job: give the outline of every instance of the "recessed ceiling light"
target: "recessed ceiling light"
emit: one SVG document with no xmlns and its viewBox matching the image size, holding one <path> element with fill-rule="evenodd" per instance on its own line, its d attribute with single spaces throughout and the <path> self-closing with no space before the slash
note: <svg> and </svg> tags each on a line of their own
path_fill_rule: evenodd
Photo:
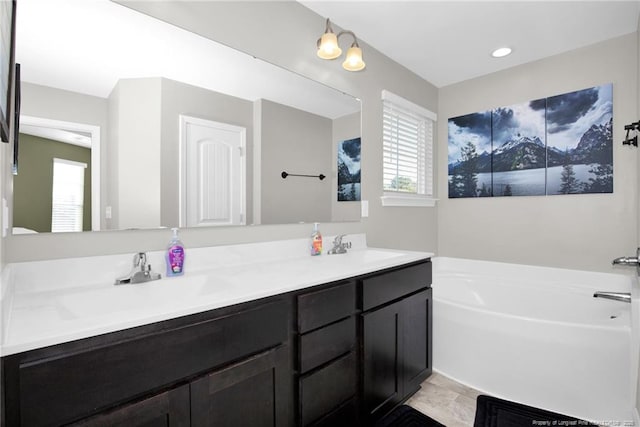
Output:
<svg viewBox="0 0 640 427">
<path fill-rule="evenodd" d="M 491 53 L 492 56 L 496 58 L 504 57 L 508 55 L 512 52 L 512 49 L 508 47 L 503 47 L 495 50 Z"/>
</svg>

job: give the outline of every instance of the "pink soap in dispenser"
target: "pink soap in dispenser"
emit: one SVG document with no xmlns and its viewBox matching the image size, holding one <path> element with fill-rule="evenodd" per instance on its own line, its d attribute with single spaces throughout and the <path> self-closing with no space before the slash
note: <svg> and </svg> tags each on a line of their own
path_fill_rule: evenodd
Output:
<svg viewBox="0 0 640 427">
<path fill-rule="evenodd" d="M 311 243 L 310 252 L 312 256 L 321 255 L 322 251 L 322 236 L 318 228 L 319 224 L 314 222 L 314 228 L 313 232 L 311 236 Z"/>
<path fill-rule="evenodd" d="M 183 275 L 184 271 L 184 265 L 185 255 L 184 246 L 178 236 L 178 228 L 172 228 L 173 235 L 171 240 L 168 245 L 166 255 L 167 277 Z"/>
</svg>

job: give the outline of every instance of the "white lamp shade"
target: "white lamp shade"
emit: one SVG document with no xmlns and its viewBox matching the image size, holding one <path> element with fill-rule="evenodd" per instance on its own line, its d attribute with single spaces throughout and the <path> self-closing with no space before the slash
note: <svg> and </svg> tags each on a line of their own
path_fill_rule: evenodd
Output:
<svg viewBox="0 0 640 427">
<path fill-rule="evenodd" d="M 347 50 L 346 58 L 342 65 L 345 70 L 352 71 L 359 71 L 365 68 L 366 65 L 362 58 L 362 50 L 358 47 L 353 45 Z"/>
<path fill-rule="evenodd" d="M 337 37 L 335 33 L 329 32 L 325 32 L 322 36 L 318 47 L 317 54 L 319 58 L 326 59 L 334 59 L 338 57 L 342 54 L 342 51 L 338 45 Z"/>
</svg>

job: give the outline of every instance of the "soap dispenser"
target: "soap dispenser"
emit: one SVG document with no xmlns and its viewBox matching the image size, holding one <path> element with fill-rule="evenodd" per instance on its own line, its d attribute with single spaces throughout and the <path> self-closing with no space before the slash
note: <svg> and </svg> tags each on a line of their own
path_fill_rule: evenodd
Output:
<svg viewBox="0 0 640 427">
<path fill-rule="evenodd" d="M 180 240 L 178 236 L 178 228 L 172 228 L 173 236 L 167 247 L 166 257 L 167 277 L 183 275 L 184 271 L 184 263 L 185 257 L 184 244 Z"/>
<path fill-rule="evenodd" d="M 321 255 L 322 251 L 322 236 L 319 230 L 319 223 L 314 223 L 314 228 L 313 232 L 311 236 L 311 245 L 310 252 L 312 256 Z"/>
</svg>

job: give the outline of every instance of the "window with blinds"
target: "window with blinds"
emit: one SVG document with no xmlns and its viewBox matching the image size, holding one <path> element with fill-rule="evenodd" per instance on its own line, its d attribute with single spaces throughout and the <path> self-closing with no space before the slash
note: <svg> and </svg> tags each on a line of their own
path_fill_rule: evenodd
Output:
<svg viewBox="0 0 640 427">
<path fill-rule="evenodd" d="M 53 163 L 52 215 L 52 232 L 69 232 L 82 231 L 83 225 L 84 183 L 84 175 L 87 164 L 64 159 L 54 158 Z"/>
<path fill-rule="evenodd" d="M 423 108 L 387 91 L 382 91 L 383 111 L 383 186 L 386 196 L 394 195 L 417 198 L 433 198 L 433 129 L 436 118 L 435 114 Z"/>
</svg>

